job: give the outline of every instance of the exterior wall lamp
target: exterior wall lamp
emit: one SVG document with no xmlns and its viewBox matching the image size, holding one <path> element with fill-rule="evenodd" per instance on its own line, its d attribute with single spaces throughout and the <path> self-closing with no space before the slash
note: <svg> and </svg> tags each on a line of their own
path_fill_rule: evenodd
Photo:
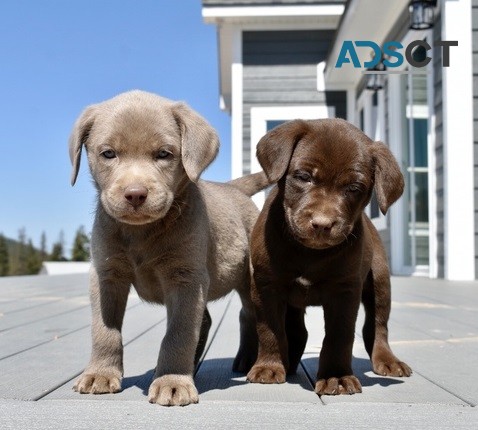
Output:
<svg viewBox="0 0 478 430">
<path fill-rule="evenodd" d="M 411 19 L 410 25 L 410 29 L 417 30 L 424 30 L 432 28 L 434 24 L 434 9 L 437 4 L 437 0 L 411 0 L 409 6 L 410 17 Z"/>
<path fill-rule="evenodd" d="M 368 68 L 365 73 L 367 76 L 366 90 L 371 90 L 376 92 L 383 89 L 385 80 L 385 75 L 386 67 L 381 60 L 378 64 L 371 68 Z"/>
</svg>

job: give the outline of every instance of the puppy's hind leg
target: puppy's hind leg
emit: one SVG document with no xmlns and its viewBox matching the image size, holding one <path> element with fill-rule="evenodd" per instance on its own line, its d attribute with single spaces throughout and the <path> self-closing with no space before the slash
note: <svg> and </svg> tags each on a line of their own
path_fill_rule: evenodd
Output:
<svg viewBox="0 0 478 430">
<path fill-rule="evenodd" d="M 391 307 L 391 291 L 390 276 L 386 259 L 385 252 L 381 246 L 380 249 L 375 249 L 375 253 L 372 264 L 372 268 L 365 282 L 362 295 L 362 301 L 365 311 L 365 322 L 363 328 L 363 337 L 366 349 L 371 359 L 373 370 L 376 374 L 387 376 L 410 376 L 412 372 L 411 368 L 405 363 L 401 361 L 393 354 L 388 341 L 388 323 Z"/>
<path fill-rule="evenodd" d="M 245 290 L 238 291 L 242 302 L 242 308 L 239 315 L 240 323 L 240 344 L 238 352 L 233 363 L 233 372 L 247 373 L 255 362 L 257 357 L 258 347 L 258 342 L 255 313 L 252 301 L 250 297 L 249 287 Z"/>
<path fill-rule="evenodd" d="M 196 368 L 204 351 L 207 341 L 209 331 L 212 324 L 212 320 L 209 312 L 206 306 L 204 312 L 200 330 L 200 334 L 198 344 L 196 350 L 194 362 Z"/>
<path fill-rule="evenodd" d="M 305 324 L 304 319 L 305 310 L 303 309 L 293 307 L 289 305 L 286 312 L 286 331 L 288 342 L 288 351 L 289 363 L 288 374 L 295 374 L 303 354 L 307 342 L 308 334 Z"/>
</svg>

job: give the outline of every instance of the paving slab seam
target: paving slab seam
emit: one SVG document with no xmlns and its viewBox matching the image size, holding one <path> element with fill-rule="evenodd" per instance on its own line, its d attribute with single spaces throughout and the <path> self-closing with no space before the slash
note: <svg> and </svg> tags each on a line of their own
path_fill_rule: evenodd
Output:
<svg viewBox="0 0 478 430">
<path fill-rule="evenodd" d="M 47 390 L 43 393 L 31 399 L 31 400 L 36 401 L 43 399 L 46 396 L 78 377 L 82 373 L 84 369 L 83 369 L 67 379 L 51 388 Z M 123 347 L 125 347 L 129 345 L 139 338 L 153 329 L 166 320 L 166 317 L 165 317 L 145 330 L 134 337 L 124 344 Z M 133 305 L 136 306 L 138 305 Z"/>
<path fill-rule="evenodd" d="M 457 394 L 445 386 L 440 384 L 433 380 L 429 378 L 425 375 L 414 368 L 413 372 L 422 377 L 434 385 L 445 391 L 451 395 L 464 402 L 469 406 L 472 407 L 476 407 L 477 405 L 476 401 L 469 400 Z"/>
<path fill-rule="evenodd" d="M 202 364 L 219 330 L 230 306 L 234 297 L 234 293 L 232 294 L 231 294 L 226 305 L 223 313 L 220 320 L 205 349 L 201 357 L 197 366 L 194 374 L 196 375 L 199 371 Z"/>
<path fill-rule="evenodd" d="M 304 366 L 302 362 L 301 360 L 300 365 L 305 373 L 309 382 L 311 385 L 311 389 L 314 390 L 315 388 L 315 381 L 316 383 L 315 376 L 313 379 L 312 377 L 308 371 L 306 366 Z M 321 404 L 325 406 L 326 406 L 326 403 L 322 400 L 321 396 L 318 396 Z"/>
<path fill-rule="evenodd" d="M 46 316 L 38 319 L 27 322 L 13 326 L 5 328 L 6 329 L 0 329 L 0 333 L 1 333 L 21 327 L 27 326 L 32 324 L 36 324 L 37 322 L 44 321 L 49 319 L 67 314 L 73 312 L 86 308 L 91 307 L 91 303 L 87 304 L 70 309 L 63 312 L 58 313 L 51 315 Z M 132 309 L 142 304 L 142 302 L 138 302 L 128 307 L 127 309 Z"/>
<path fill-rule="evenodd" d="M 5 328 L 6 329 L 0 329 L 0 333 L 1 333 L 21 327 L 27 326 L 32 324 L 36 324 L 38 322 L 50 319 L 51 318 L 64 315 L 78 310 L 86 308 L 91 306 L 90 304 L 86 304 L 81 306 L 70 309 L 63 312 L 57 313 L 53 315 L 49 315 L 41 318 L 13 326 Z"/>
<path fill-rule="evenodd" d="M 17 351 L 14 353 L 9 354 L 5 356 L 0 357 L 0 361 L 14 356 L 33 349 L 51 342 L 53 342 L 82 330 L 88 329 L 91 325 L 92 324 L 87 324 L 83 326 L 73 330 L 69 332 L 51 339 L 44 341 L 30 347 Z"/>
</svg>

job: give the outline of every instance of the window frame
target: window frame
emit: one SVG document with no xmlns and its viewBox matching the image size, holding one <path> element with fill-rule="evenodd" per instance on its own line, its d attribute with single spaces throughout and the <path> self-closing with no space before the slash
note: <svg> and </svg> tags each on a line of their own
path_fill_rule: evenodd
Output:
<svg viewBox="0 0 478 430">
<path fill-rule="evenodd" d="M 361 111 L 363 111 L 364 124 L 355 124 L 368 136 L 375 141 L 384 141 L 385 135 L 385 100 L 384 91 L 376 91 L 377 103 L 376 107 L 373 104 L 374 91 L 364 89 L 356 100 L 356 117 L 358 122 L 361 122 Z M 387 229 L 387 217 L 379 211 L 377 217 L 371 217 L 371 207 L 370 202 L 365 209 L 365 213 L 367 214 L 378 231 L 383 231 Z M 374 115 L 376 115 L 375 128 L 373 123 Z"/>
<path fill-rule="evenodd" d="M 250 128 L 251 174 L 262 170 L 256 156 L 256 148 L 259 141 L 267 132 L 267 121 L 288 121 L 296 119 L 302 119 L 307 120 L 325 118 L 335 118 L 335 109 L 333 106 L 321 105 L 296 105 L 294 106 L 255 106 L 250 109 L 250 119 L 251 130 Z M 262 208 L 267 193 L 263 191 L 253 196 L 253 200 L 259 208 Z"/>
</svg>

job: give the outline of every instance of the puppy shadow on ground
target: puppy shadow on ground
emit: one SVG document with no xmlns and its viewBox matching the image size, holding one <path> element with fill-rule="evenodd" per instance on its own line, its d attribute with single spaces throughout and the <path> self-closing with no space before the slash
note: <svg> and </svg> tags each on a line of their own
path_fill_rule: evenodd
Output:
<svg viewBox="0 0 478 430">
<path fill-rule="evenodd" d="M 141 375 L 130 376 L 123 378 L 122 383 L 122 391 L 123 391 L 135 386 L 142 390 L 143 394 L 147 397 L 149 388 L 153 380 L 154 374 L 155 369 L 152 369 Z"/>
<path fill-rule="evenodd" d="M 198 367 L 194 378 L 197 389 L 201 393 L 213 390 L 222 390 L 241 385 L 248 384 L 245 378 L 245 374 L 241 373 L 233 372 L 232 367 L 234 358 L 225 358 L 223 359 L 212 359 L 202 361 Z M 129 389 L 133 387 L 137 387 L 142 390 L 143 395 L 147 396 L 149 388 L 153 380 L 155 369 L 151 369 L 141 375 L 136 375 L 124 377 L 122 381 L 122 391 Z"/>
<path fill-rule="evenodd" d="M 405 383 L 403 382 L 405 381 L 394 378 L 377 375 L 373 372 L 371 363 L 369 359 L 353 357 L 352 362 L 352 368 L 355 375 L 359 380 L 363 387 L 370 387 L 376 385 L 383 387 Z M 302 364 L 311 378 L 315 378 L 317 373 L 318 365 L 318 357 L 309 357 L 302 360 Z M 372 376 L 367 375 L 368 372 L 372 372 Z"/>
<path fill-rule="evenodd" d="M 246 380 L 246 373 L 234 372 L 232 369 L 234 358 L 222 358 L 220 359 L 216 359 L 204 360 L 195 376 L 195 381 L 199 394 L 212 390 L 226 390 L 231 388 L 250 384 Z M 311 385 L 307 378 L 302 377 L 297 374 L 287 376 L 287 383 L 292 384 L 296 384 L 307 390 L 311 390 Z"/>
<path fill-rule="evenodd" d="M 232 369 L 234 358 L 219 358 L 217 359 L 208 359 L 201 362 L 196 372 L 195 379 L 195 383 L 198 390 L 199 394 L 212 390 L 223 390 L 234 387 L 247 384 L 244 373 L 234 372 Z"/>
<path fill-rule="evenodd" d="M 199 394 L 214 390 L 224 390 L 249 384 L 244 373 L 233 372 L 232 367 L 234 358 L 221 358 L 219 359 L 208 359 L 200 363 L 195 375 L 195 383 L 198 390 Z M 404 383 L 404 381 L 395 378 L 385 377 L 373 374 L 372 376 L 365 374 L 373 371 L 369 359 L 353 357 L 352 365 L 354 373 L 360 381 L 363 387 L 370 387 L 376 385 L 383 387 Z M 315 384 L 315 379 L 317 371 L 318 356 L 304 358 L 301 363 L 311 381 L 304 377 L 300 371 L 296 374 L 287 376 L 287 383 L 300 385 L 304 390 L 311 390 Z M 124 378 L 122 382 L 122 390 L 126 390 L 133 387 L 137 387 L 142 390 L 143 395 L 147 396 L 149 388 L 154 376 L 154 369 L 151 369 L 141 375 L 130 376 Z"/>
</svg>

